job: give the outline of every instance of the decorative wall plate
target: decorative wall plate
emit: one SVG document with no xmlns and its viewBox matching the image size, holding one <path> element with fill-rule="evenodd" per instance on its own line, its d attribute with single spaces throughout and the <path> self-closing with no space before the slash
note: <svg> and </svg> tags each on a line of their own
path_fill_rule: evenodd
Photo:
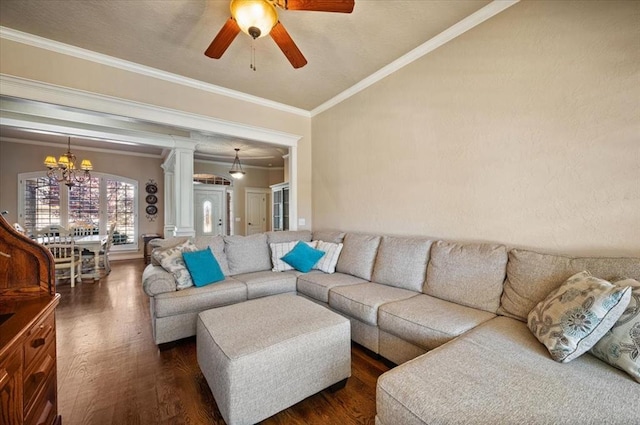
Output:
<svg viewBox="0 0 640 425">
<path fill-rule="evenodd" d="M 146 185 L 146 192 L 150 194 L 154 194 L 157 193 L 158 190 L 157 185 L 153 180 L 150 180 Z"/>
<path fill-rule="evenodd" d="M 153 216 L 157 214 L 158 212 L 158 208 L 154 205 L 148 205 L 145 210 L 147 214 Z"/>
<path fill-rule="evenodd" d="M 157 196 L 153 194 L 148 194 L 145 199 L 148 204 L 156 204 L 158 200 Z"/>
</svg>

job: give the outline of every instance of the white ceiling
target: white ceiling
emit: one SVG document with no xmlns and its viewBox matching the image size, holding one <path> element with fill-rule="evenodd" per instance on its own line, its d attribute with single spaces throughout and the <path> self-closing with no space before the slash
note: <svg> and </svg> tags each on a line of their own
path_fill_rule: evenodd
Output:
<svg viewBox="0 0 640 425">
<path fill-rule="evenodd" d="M 310 111 L 327 102 L 490 3 L 486 0 L 357 0 L 352 14 L 278 10 L 280 19 L 308 61 L 305 67 L 295 70 L 269 36 L 254 41 L 257 71 L 250 70 L 252 38 L 240 33 L 220 60 L 207 58 L 203 53 L 229 16 L 229 0 L 0 0 L 0 26 L 16 30 L 228 89 L 234 90 L 304 110 Z M 196 150 L 196 158 L 225 162 L 233 161 L 234 149 L 239 146 L 242 163 L 259 166 L 283 166 L 284 149 L 256 142 L 191 132 L 187 129 L 161 128 L 156 124 L 138 122 L 125 124 L 126 119 L 110 117 L 104 123 L 97 117 L 83 116 L 98 127 L 113 124 L 124 131 L 155 131 L 203 140 Z M 34 140 L 34 134 L 19 128 L 0 125 L 0 136 L 16 141 Z M 162 155 L 162 148 L 120 143 L 116 148 L 127 151 Z M 92 141 L 87 138 L 75 138 L 73 144 L 88 147 L 115 140 Z M 66 135 L 48 135 L 46 142 L 64 144 Z M 6 116 L 21 106 L 14 101 L 8 109 L 3 108 L 0 112 Z M 82 115 L 82 111 L 65 111 L 64 114 Z M 38 107 L 49 114 L 52 105 Z"/>
</svg>

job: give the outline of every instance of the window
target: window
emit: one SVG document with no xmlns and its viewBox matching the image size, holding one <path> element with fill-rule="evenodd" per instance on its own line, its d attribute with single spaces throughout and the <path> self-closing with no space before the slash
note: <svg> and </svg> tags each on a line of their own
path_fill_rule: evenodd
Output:
<svg viewBox="0 0 640 425">
<path fill-rule="evenodd" d="M 23 188 L 21 197 L 24 201 L 24 214 L 21 215 L 23 227 L 29 232 L 33 229 L 42 228 L 54 224 L 60 224 L 60 186 L 55 179 L 51 179 L 45 175 L 38 177 L 25 178 L 22 186 Z"/>
<path fill-rule="evenodd" d="M 134 180 L 118 176 L 92 172 L 92 178 L 81 185 L 74 186 L 68 189 L 55 180 L 47 177 L 45 172 L 19 173 L 19 221 L 29 234 L 35 234 L 36 230 L 52 224 L 59 224 L 69 228 L 77 224 L 94 224 L 96 233 L 107 234 L 111 223 L 115 223 L 112 250 L 137 250 L 138 241 L 137 202 L 138 183 Z"/>
</svg>

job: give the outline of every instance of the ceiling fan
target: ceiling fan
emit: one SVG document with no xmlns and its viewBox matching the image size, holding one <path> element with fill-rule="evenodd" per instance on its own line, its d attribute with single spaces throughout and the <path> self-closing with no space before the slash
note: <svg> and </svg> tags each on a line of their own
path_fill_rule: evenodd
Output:
<svg viewBox="0 0 640 425">
<path fill-rule="evenodd" d="M 218 33 L 204 54 L 211 58 L 219 59 L 224 53 L 241 30 L 255 39 L 269 35 L 281 49 L 294 68 L 300 68 L 308 63 L 278 18 L 276 7 L 286 10 L 318 11 L 323 12 L 352 13 L 355 0 L 230 0 L 231 16 Z"/>
</svg>

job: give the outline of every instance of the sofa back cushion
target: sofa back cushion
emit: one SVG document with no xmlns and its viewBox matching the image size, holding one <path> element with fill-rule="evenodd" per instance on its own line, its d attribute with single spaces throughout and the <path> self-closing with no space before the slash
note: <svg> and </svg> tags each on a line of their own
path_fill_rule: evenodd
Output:
<svg viewBox="0 0 640 425">
<path fill-rule="evenodd" d="M 224 236 L 225 250 L 231 275 L 234 275 L 259 271 L 271 270 L 272 266 L 270 256 L 270 252 L 266 234 L 261 233 L 248 236 Z"/>
<path fill-rule="evenodd" d="M 326 242 L 337 243 L 335 244 L 343 243 L 346 234 L 344 232 L 328 230 L 322 230 L 320 231 L 313 231 L 313 240 L 320 240 Z"/>
<path fill-rule="evenodd" d="M 171 237 L 164 239 L 161 238 L 153 239 L 149 242 L 149 246 L 150 246 L 152 250 L 152 254 L 150 260 L 151 264 L 155 265 L 160 266 L 160 264 L 154 256 L 153 253 L 154 251 L 158 252 L 162 250 L 171 248 L 176 246 L 188 240 L 190 238 L 186 236 L 182 237 Z"/>
<path fill-rule="evenodd" d="M 275 243 L 296 242 L 298 241 L 311 242 L 311 231 L 307 230 L 301 230 L 299 231 L 272 231 L 266 232 L 268 244 Z"/>
<path fill-rule="evenodd" d="M 377 252 L 381 237 L 371 235 L 350 233 L 345 236 L 343 244 L 343 248 L 336 267 L 337 272 L 349 274 L 370 281 Z"/>
<path fill-rule="evenodd" d="M 429 252 L 432 242 L 431 240 L 421 238 L 399 237 L 384 236 L 381 241 L 375 262 L 372 278 L 373 282 L 394 286 L 419 292 L 421 292 L 424 284 L 427 267 Z"/>
<path fill-rule="evenodd" d="M 225 244 L 223 236 L 218 235 L 214 236 L 197 236 L 193 238 L 193 243 L 201 250 L 209 247 L 225 276 L 229 276 L 231 274 L 229 268 L 227 256 L 225 252 Z"/>
<path fill-rule="evenodd" d="M 504 245 L 478 244 L 463 244 L 439 241 L 431 246 L 430 258 L 427 270 L 427 278 L 423 290 L 425 294 L 463 305 L 495 313 L 499 306 L 505 277 L 507 260 L 507 251 Z"/>
<path fill-rule="evenodd" d="M 609 281 L 616 281 L 625 278 L 640 279 L 640 258 L 573 257 L 545 254 L 519 249 L 514 249 L 509 252 L 509 260 L 507 266 L 507 276 L 498 313 L 526 322 L 529 312 L 551 292 L 556 289 L 571 276 L 582 271 L 589 271 L 593 276 Z"/>
</svg>

